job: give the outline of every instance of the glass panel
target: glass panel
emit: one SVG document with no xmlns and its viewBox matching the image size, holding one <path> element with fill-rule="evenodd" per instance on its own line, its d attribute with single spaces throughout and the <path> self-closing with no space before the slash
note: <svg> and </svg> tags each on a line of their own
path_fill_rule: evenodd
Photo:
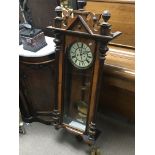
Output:
<svg viewBox="0 0 155 155">
<path fill-rule="evenodd" d="M 70 60 L 69 56 L 66 56 L 65 65 L 65 82 L 64 91 L 65 89 L 63 102 L 64 104 L 64 113 L 63 122 L 74 128 L 84 131 L 85 131 L 86 127 L 87 117 L 89 102 L 90 90 L 91 86 L 92 74 L 92 65 L 90 62 L 90 67 L 89 65 L 88 69 L 78 69 L 76 65 L 75 66 L 71 60 Z M 77 46 L 87 49 L 88 60 L 91 61 L 91 58 L 88 57 L 93 57 L 93 52 L 91 55 L 89 51 L 90 49 L 92 53 L 92 49 L 88 48 L 87 44 L 85 44 L 83 45 L 78 42 Z M 81 59 L 79 53 L 85 51 L 78 48 L 79 49 L 74 50 L 70 53 L 73 55 L 74 53 L 72 52 L 76 51 L 77 57 L 79 59 L 85 60 L 85 55 L 82 56 Z M 74 43 L 72 47 L 70 48 L 71 50 L 73 46 L 74 47 L 76 48 L 75 43 Z M 75 61 L 74 58 L 73 56 L 73 61 Z"/>
</svg>

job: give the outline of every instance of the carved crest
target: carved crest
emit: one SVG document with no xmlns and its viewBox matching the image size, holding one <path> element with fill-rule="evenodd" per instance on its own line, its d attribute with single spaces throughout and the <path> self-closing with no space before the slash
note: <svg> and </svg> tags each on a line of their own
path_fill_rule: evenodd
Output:
<svg viewBox="0 0 155 155">
<path fill-rule="evenodd" d="M 92 37 L 95 39 L 99 39 L 99 40 L 103 39 L 107 41 L 108 42 L 121 34 L 122 33 L 118 31 L 114 33 L 111 32 L 111 26 L 108 22 L 111 16 L 110 12 L 108 10 L 102 11 L 104 12 L 100 14 L 96 14 L 85 10 L 80 8 L 79 10 L 65 10 L 67 9 L 60 7 L 62 6 L 57 6 L 55 9 L 55 11 L 57 15 L 54 20 L 54 25 L 48 27 L 47 29 L 58 30 L 62 32 L 60 33 L 70 33 L 75 34 L 77 31 L 79 35 L 80 34 L 84 35 L 88 37 Z"/>
<path fill-rule="evenodd" d="M 71 30 L 75 31 L 78 30 L 82 32 L 87 32 L 85 33 L 93 34 L 92 30 L 90 29 L 88 24 L 86 22 L 82 17 L 83 16 L 78 15 L 77 17 L 73 19 L 72 23 L 68 26 L 67 30 Z"/>
</svg>

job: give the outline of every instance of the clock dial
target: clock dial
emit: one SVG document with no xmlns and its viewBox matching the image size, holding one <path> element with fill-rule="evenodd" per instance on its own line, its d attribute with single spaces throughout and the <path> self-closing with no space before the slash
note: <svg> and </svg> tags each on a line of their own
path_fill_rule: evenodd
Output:
<svg viewBox="0 0 155 155">
<path fill-rule="evenodd" d="M 76 67 L 80 69 L 85 69 L 91 66 L 91 65 L 93 61 L 93 55 L 90 48 L 85 43 L 79 42 L 75 42 L 77 43 L 74 43 L 71 47 L 69 51 L 69 56 L 72 64 Z"/>
</svg>

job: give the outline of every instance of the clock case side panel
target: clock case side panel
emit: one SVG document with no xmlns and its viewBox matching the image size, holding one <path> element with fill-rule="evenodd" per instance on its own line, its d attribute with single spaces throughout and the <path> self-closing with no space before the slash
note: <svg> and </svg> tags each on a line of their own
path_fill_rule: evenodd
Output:
<svg viewBox="0 0 155 155">
<path fill-rule="evenodd" d="M 96 127 L 96 120 L 97 110 L 99 98 L 100 93 L 101 83 L 103 79 L 103 71 L 104 63 L 106 55 L 107 50 L 108 52 L 108 48 L 107 46 L 108 42 L 106 41 L 100 40 L 96 40 L 96 57 L 94 66 L 94 70 L 93 76 L 94 74 L 92 81 L 92 85 L 91 90 L 92 88 L 90 99 L 90 104 L 88 118 L 88 123 L 87 132 L 88 138 L 91 143 L 94 143 L 98 137 L 100 133 L 100 132 Z"/>
<path fill-rule="evenodd" d="M 56 81 L 58 90 L 57 96 L 58 102 L 56 102 L 55 118 L 55 125 L 57 128 L 62 127 L 68 129 L 76 134 L 82 134 L 83 136 L 83 132 L 79 132 L 76 130 L 63 124 L 62 116 L 63 112 L 63 105 L 62 107 L 63 101 L 63 97 L 64 83 L 63 85 L 64 77 L 64 67 L 65 47 L 64 36 L 68 35 L 69 36 L 81 38 L 85 40 L 91 39 L 95 41 L 97 47 L 96 47 L 95 51 L 98 56 L 98 58 L 96 58 L 94 71 L 95 71 L 93 75 L 93 85 L 91 86 L 91 90 L 93 90 L 91 94 L 90 101 L 91 102 L 89 108 L 87 124 L 87 133 L 86 133 L 90 139 L 94 141 L 96 137 L 96 130 L 95 117 L 97 106 L 98 97 L 99 86 L 101 82 L 100 82 L 102 70 L 103 64 L 104 66 L 105 55 L 108 50 L 107 45 L 109 41 L 115 38 L 121 34 L 120 32 L 116 32 L 112 34 L 114 35 L 109 35 L 109 33 L 109 26 L 107 22 L 101 29 L 103 29 L 103 32 L 108 33 L 108 34 L 104 35 L 98 35 L 89 33 L 89 31 L 86 27 L 82 27 L 84 32 L 80 32 L 80 31 L 76 29 L 79 27 L 74 27 L 75 21 L 74 24 L 70 25 L 73 27 L 70 27 L 66 30 L 59 28 L 49 27 L 47 28 L 48 32 L 53 31 L 55 31 L 55 38 L 56 48 L 55 50 L 58 56 L 56 57 L 57 73 L 57 77 Z M 55 18 L 60 20 L 58 26 L 61 26 L 60 21 L 61 23 L 62 18 L 58 17 L 60 18 Z M 88 30 L 87 32 L 84 30 Z M 80 16 L 79 19 L 81 19 Z M 62 38 L 63 35 L 63 40 Z"/>
</svg>

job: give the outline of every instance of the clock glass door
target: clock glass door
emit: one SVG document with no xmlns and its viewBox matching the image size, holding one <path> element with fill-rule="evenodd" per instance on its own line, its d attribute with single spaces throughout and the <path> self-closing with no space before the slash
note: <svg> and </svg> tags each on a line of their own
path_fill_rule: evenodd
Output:
<svg viewBox="0 0 155 155">
<path fill-rule="evenodd" d="M 87 40 L 87 42 L 81 40 L 79 41 L 75 39 L 74 41 L 68 43 L 68 45 L 66 49 L 65 63 L 64 70 L 65 68 L 64 77 L 64 88 L 63 109 L 64 111 L 63 116 L 63 120 L 64 124 L 68 125 L 71 127 L 76 128 L 76 129 L 84 132 L 86 128 L 87 121 L 87 117 L 89 106 L 90 95 L 91 89 L 91 83 L 93 71 L 94 53 L 94 45 L 93 47 L 94 42 L 90 40 Z M 71 39 L 67 39 L 69 40 L 73 40 L 73 38 Z"/>
</svg>

